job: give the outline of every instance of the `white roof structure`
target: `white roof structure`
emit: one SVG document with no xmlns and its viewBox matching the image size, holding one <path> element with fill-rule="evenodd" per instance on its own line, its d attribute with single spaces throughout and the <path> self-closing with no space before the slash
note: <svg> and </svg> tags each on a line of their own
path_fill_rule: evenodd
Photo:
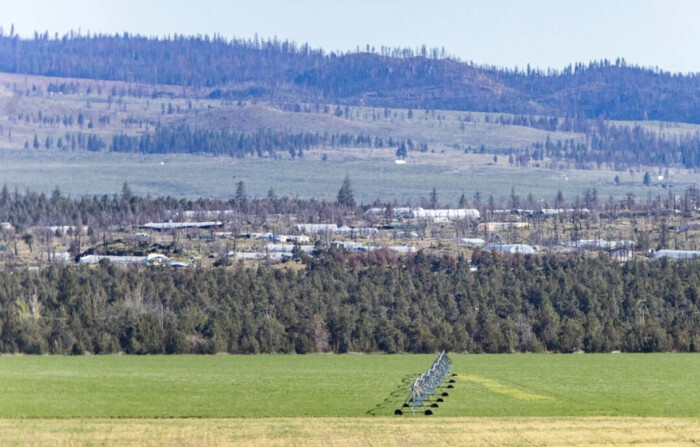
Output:
<svg viewBox="0 0 700 447">
<path fill-rule="evenodd" d="M 535 249 L 529 245 L 525 244 L 490 244 L 483 249 L 491 251 L 497 251 L 505 253 L 520 254 L 535 254 Z"/>
<path fill-rule="evenodd" d="M 464 243 L 468 245 L 480 246 L 484 246 L 486 243 L 483 239 L 479 238 L 457 238 L 458 242 Z"/>
<path fill-rule="evenodd" d="M 120 256 L 98 255 L 87 255 L 80 258 L 79 261 L 80 264 L 95 264 L 99 262 L 104 259 L 108 260 L 113 263 L 118 264 L 146 264 L 148 259 L 146 256 Z"/>
<path fill-rule="evenodd" d="M 413 246 L 388 246 L 387 248 L 392 251 L 399 253 L 412 253 L 416 252 L 416 248 Z"/>
<path fill-rule="evenodd" d="M 367 246 L 363 247 L 360 247 L 359 250 L 364 251 L 370 252 L 378 250 L 385 248 L 391 251 L 403 254 L 416 252 L 416 248 L 413 246 Z"/>
<path fill-rule="evenodd" d="M 267 252 L 275 252 L 292 253 L 294 249 L 295 245 L 293 244 L 268 244 L 264 246 Z M 300 251 L 309 253 L 313 251 L 314 247 L 313 245 L 299 245 L 299 249 Z"/>
<path fill-rule="evenodd" d="M 60 262 L 69 262 L 73 259 L 72 258 L 71 254 L 68 252 L 56 252 L 58 253 L 53 253 L 52 257 L 53 261 Z"/>
<path fill-rule="evenodd" d="M 226 254 L 229 257 L 233 257 L 239 259 L 272 259 L 274 260 L 291 259 L 293 255 L 289 252 L 270 252 L 266 253 L 260 252 L 230 252 Z"/>
<path fill-rule="evenodd" d="M 700 257 L 700 251 L 676 250 L 659 250 L 652 253 L 652 258 L 657 259 L 664 257 L 667 257 L 675 259 L 689 259 L 697 257 Z"/>
<path fill-rule="evenodd" d="M 335 224 L 297 224 L 296 226 L 299 231 L 306 233 L 314 234 L 323 233 L 329 233 L 336 232 L 339 227 Z"/>
<path fill-rule="evenodd" d="M 414 218 L 423 219 L 445 218 L 452 219 L 457 219 L 472 218 L 476 219 L 480 218 L 480 212 L 476 209 L 431 209 L 415 208 L 411 210 L 410 217 Z"/>
<path fill-rule="evenodd" d="M 62 225 L 64 226 L 49 226 L 45 228 L 55 234 L 57 234 L 59 231 L 64 234 L 69 233 L 73 233 L 78 229 L 74 226 Z M 82 234 L 87 234 L 88 232 L 88 226 L 86 225 L 82 227 Z"/>
<path fill-rule="evenodd" d="M 164 222 L 156 223 L 150 222 L 140 226 L 143 228 L 151 229 L 160 231 L 165 230 L 173 229 L 194 228 L 209 228 L 223 225 L 223 223 L 219 221 L 204 221 L 202 222 Z"/>
<path fill-rule="evenodd" d="M 369 235 L 378 233 L 378 229 L 370 227 L 359 227 L 339 226 L 335 224 L 297 224 L 296 226 L 299 231 L 310 234 L 321 234 L 330 233 L 361 236 L 362 235 Z"/>
<path fill-rule="evenodd" d="M 550 216 L 565 213 L 572 213 L 577 212 L 583 214 L 589 213 L 589 209 L 585 208 L 573 209 L 574 208 L 565 209 L 558 208 L 554 209 L 542 209 L 538 212 L 546 216 Z"/>
<path fill-rule="evenodd" d="M 354 227 L 342 226 L 337 228 L 334 232 L 338 234 L 354 235 L 356 236 L 378 234 L 378 229 L 370 227 Z"/>
<path fill-rule="evenodd" d="M 405 215 L 409 215 L 411 211 L 411 207 L 395 207 L 391 209 L 391 214 L 395 217 Z M 366 211 L 364 215 L 384 215 L 387 211 L 387 207 L 374 207 L 376 208 L 371 208 Z"/>
<path fill-rule="evenodd" d="M 601 239 L 593 239 L 591 240 L 584 240 L 572 241 L 569 245 L 573 247 L 588 249 L 606 249 L 613 250 L 621 248 L 633 247 L 637 244 L 633 241 L 629 240 L 613 241 L 609 241 Z"/>
<path fill-rule="evenodd" d="M 146 256 L 122 256 L 100 255 L 87 255 L 80 258 L 78 262 L 81 264 L 94 264 L 98 263 L 102 260 L 105 259 L 115 264 L 132 264 L 155 265 L 170 265 L 174 263 L 167 256 L 160 254 L 152 253 Z"/>
<path fill-rule="evenodd" d="M 344 250 L 352 251 L 361 249 L 363 246 L 363 244 L 359 242 L 351 241 L 335 241 L 331 242 L 332 246 L 340 248 Z"/>
<path fill-rule="evenodd" d="M 212 210 L 208 211 L 202 210 L 192 210 L 182 211 L 172 210 L 167 212 L 169 216 L 181 216 L 188 219 L 206 218 L 208 219 L 215 218 L 219 218 L 225 216 L 231 216 L 236 214 L 236 210 Z"/>
<path fill-rule="evenodd" d="M 310 242 L 310 238 L 308 236 L 302 235 L 290 235 L 286 236 L 288 242 L 296 242 L 300 244 L 307 244 Z"/>
</svg>

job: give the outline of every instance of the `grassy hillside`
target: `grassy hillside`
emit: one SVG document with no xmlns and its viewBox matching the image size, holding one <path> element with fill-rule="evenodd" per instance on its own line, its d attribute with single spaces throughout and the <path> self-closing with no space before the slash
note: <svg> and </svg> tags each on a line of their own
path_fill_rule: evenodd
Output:
<svg viewBox="0 0 700 447">
<path fill-rule="evenodd" d="M 442 202 L 455 204 L 462 193 L 471 198 L 478 190 L 483 196 L 506 197 L 513 187 L 519 195 L 549 200 L 561 189 L 568 201 L 594 186 L 602 197 L 623 197 L 629 192 L 640 198 L 665 192 L 642 187 L 643 172 L 667 175 L 665 180 L 680 188 L 696 181 L 690 170 L 637 167 L 614 171 L 608 166 L 577 169 L 573 163 L 544 159 L 521 166 L 510 162 L 508 152 L 516 155 L 537 144 L 587 140 L 583 134 L 496 123 L 502 115 L 459 111 L 391 109 L 311 104 L 280 106 L 249 101 L 208 100 L 207 90 L 106 81 L 0 74 L 0 181 L 12 188 L 50 191 L 57 185 L 72 195 L 113 193 L 127 180 L 137 193 L 186 197 L 229 197 L 238 181 L 243 180 L 250 195 L 260 197 L 273 187 L 279 195 L 333 199 L 345 174 L 351 177 L 358 199 L 366 203 L 378 199 L 416 202 L 436 188 Z M 114 135 L 140 135 L 162 125 L 239 132 L 253 132 L 262 128 L 281 132 L 362 135 L 394 142 L 394 146 L 366 148 L 323 146 L 304 151 L 303 159 L 292 160 L 286 151 L 276 152 L 275 159 L 263 158 L 224 159 L 178 155 L 151 156 L 135 154 L 124 155 L 106 152 Z M 642 122 L 643 129 L 671 138 L 697 133 L 700 125 Z M 397 142 L 410 140 L 417 146 L 425 143 L 427 151 L 409 150 L 405 166 L 395 166 Z M 99 153 L 80 148 L 79 141 L 93 135 L 107 144 Z M 636 126 L 638 122 L 617 122 L 617 126 Z M 55 91 L 57 86 L 65 86 L 65 92 Z"/>
<path fill-rule="evenodd" d="M 242 131 L 254 131 L 261 127 L 292 132 L 304 132 L 368 134 L 397 140 L 411 138 L 418 142 L 426 142 L 440 151 L 445 146 L 478 148 L 483 145 L 490 149 L 520 148 L 545 140 L 549 134 L 554 140 L 576 138 L 575 134 L 563 132 L 550 132 L 519 126 L 503 126 L 486 120 L 494 121 L 501 114 L 431 110 L 414 110 L 410 119 L 408 109 L 393 109 L 358 107 L 342 107 L 339 117 L 333 104 L 301 104 L 298 112 L 253 101 L 232 101 L 208 99 L 207 90 L 180 89 L 170 86 L 151 86 L 113 81 L 99 81 L 19 75 L 0 73 L 0 108 L 4 113 L 0 117 L 3 128 L 0 148 L 23 148 L 26 140 L 32 146 L 34 134 L 38 135 L 43 150 L 46 136 L 54 137 L 54 143 L 65 132 L 94 133 L 105 138 L 117 133 L 138 134 L 159 123 L 164 125 L 186 123 L 193 127 Z M 53 93 L 49 91 L 54 85 L 74 85 L 68 93 Z M 59 123 L 45 123 L 45 119 L 55 118 L 57 114 L 60 119 Z M 74 118 L 68 126 L 63 123 L 63 116 Z M 83 114 L 85 124 L 78 124 L 78 114 Z M 92 119 L 94 128 L 87 127 Z"/>
<path fill-rule="evenodd" d="M 420 50 L 381 47 L 378 51 L 369 47 L 346 54 L 331 53 L 275 38 L 266 40 L 225 39 L 219 36 L 175 36 L 171 38 L 148 38 L 126 32 L 120 35 L 83 35 L 72 31 L 63 36 L 36 33 L 34 39 L 22 39 L 13 34 L 0 36 L 0 70 L 13 73 L 116 80 L 134 82 L 215 88 L 218 97 L 239 99 L 252 98 L 279 101 L 291 98 L 309 102 L 323 98 L 327 103 L 460 110 L 472 110 L 564 116 L 580 116 L 595 120 L 602 116 L 617 119 L 652 119 L 700 123 L 697 93 L 699 80 L 693 75 L 672 74 L 660 70 L 628 65 L 624 59 L 598 61 L 587 64 L 575 63 L 560 71 L 514 70 L 480 66 L 447 58 L 444 49 Z"/>
</svg>

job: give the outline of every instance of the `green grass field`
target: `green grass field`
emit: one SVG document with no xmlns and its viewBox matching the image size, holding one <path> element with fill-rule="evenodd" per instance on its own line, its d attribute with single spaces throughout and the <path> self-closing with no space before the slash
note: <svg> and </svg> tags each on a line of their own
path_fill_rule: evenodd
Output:
<svg viewBox="0 0 700 447">
<path fill-rule="evenodd" d="M 407 165 L 395 165 L 392 150 L 328 150 L 328 162 L 321 162 L 319 154 L 310 153 L 306 160 L 239 159 L 181 155 L 130 155 L 106 153 L 70 153 L 0 150 L 0 183 L 22 192 L 27 189 L 49 193 L 57 186 L 65 193 L 75 196 L 117 193 L 126 180 L 136 194 L 157 196 L 229 198 L 235 194 L 237 182 L 244 180 L 249 197 L 265 197 L 271 187 L 280 196 L 324 199 L 334 202 L 345 174 L 349 175 L 357 202 L 371 203 L 375 200 L 417 203 L 421 197 L 428 199 L 434 186 L 440 202 L 456 205 L 462 193 L 470 200 L 478 190 L 485 202 L 491 193 L 496 200 L 510 197 L 512 187 L 523 200 L 531 193 L 536 200 L 542 198 L 551 204 L 559 189 L 567 201 L 573 202 L 577 194 L 582 197 L 587 189 L 596 188 L 600 199 L 604 201 L 611 195 L 621 200 L 628 193 L 645 200 L 648 195 L 667 197 L 668 191 L 658 186 L 646 187 L 642 185 L 643 172 L 627 172 L 572 170 L 557 171 L 541 168 L 513 168 L 502 158 L 494 165 L 490 156 L 459 153 L 412 155 Z M 689 184 L 697 181 L 697 176 L 690 172 L 671 170 L 678 194 Z M 619 175 L 622 183 L 619 187 L 614 184 L 614 175 Z"/>
<path fill-rule="evenodd" d="M 190 418 L 368 417 L 391 416 L 404 400 L 408 382 L 430 366 L 435 355 L 381 355 L 221 356 L 104 356 L 58 357 L 0 356 L 0 418 Z M 699 418 L 700 411 L 700 355 L 685 354 L 609 355 L 453 355 L 453 371 L 457 373 L 455 388 L 435 412 L 436 416 L 465 417 L 577 417 L 586 416 Z"/>
</svg>

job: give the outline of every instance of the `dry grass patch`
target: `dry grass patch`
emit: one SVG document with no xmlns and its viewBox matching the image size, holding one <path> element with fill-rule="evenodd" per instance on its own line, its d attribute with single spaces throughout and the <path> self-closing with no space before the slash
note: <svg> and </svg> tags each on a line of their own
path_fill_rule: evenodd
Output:
<svg viewBox="0 0 700 447">
<path fill-rule="evenodd" d="M 0 419 L 0 430 L 3 434 L 3 446 L 78 446 L 99 445 L 122 446 L 340 446 L 411 446 L 430 445 L 509 446 L 628 446 L 691 446 L 700 444 L 700 419 L 650 418 L 444 418 L 434 419 L 423 416 L 397 418 L 299 418 L 277 419 L 74 419 L 66 420 L 44 419 L 20 420 Z"/>
</svg>

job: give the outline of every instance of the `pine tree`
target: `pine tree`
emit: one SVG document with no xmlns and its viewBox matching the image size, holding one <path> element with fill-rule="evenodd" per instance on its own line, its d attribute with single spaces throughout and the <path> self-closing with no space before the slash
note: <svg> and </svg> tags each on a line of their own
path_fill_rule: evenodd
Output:
<svg viewBox="0 0 700 447">
<path fill-rule="evenodd" d="M 458 204 L 458 208 L 463 209 L 467 207 L 467 200 L 464 193 L 461 194 Z"/>
<path fill-rule="evenodd" d="M 235 198 L 236 202 L 242 203 L 246 201 L 247 200 L 247 196 L 245 187 L 245 183 L 242 180 L 237 183 L 236 193 L 235 194 Z"/>
<path fill-rule="evenodd" d="M 348 175 L 347 174 L 338 193 L 337 200 L 338 204 L 350 207 L 355 207 L 356 204 L 351 186 L 351 183 Z"/>
<path fill-rule="evenodd" d="M 402 142 L 396 152 L 396 154 L 397 158 L 401 159 L 405 159 L 407 156 L 407 148 L 405 142 Z"/>
</svg>

